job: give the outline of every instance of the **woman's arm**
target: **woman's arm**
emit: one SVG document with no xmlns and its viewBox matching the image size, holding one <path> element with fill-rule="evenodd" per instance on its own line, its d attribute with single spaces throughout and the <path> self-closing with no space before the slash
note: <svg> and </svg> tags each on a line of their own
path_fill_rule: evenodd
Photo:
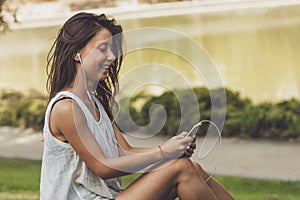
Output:
<svg viewBox="0 0 300 200">
<path fill-rule="evenodd" d="M 125 152 L 122 152 L 123 150 L 126 151 L 125 153 L 146 153 L 150 152 L 154 149 L 153 148 L 145 147 L 134 147 L 129 144 L 122 134 L 118 127 L 114 124 L 113 123 L 113 127 L 115 134 L 115 136 L 121 149 L 120 153 L 124 153 Z"/>
<path fill-rule="evenodd" d="M 113 125 L 113 126 L 116 138 L 121 149 L 120 152 L 122 155 L 124 152 L 122 151 L 126 151 L 125 153 L 147 153 L 152 151 L 154 149 L 147 147 L 134 147 L 129 144 L 124 137 L 118 127 L 114 124 Z M 196 142 L 195 144 L 196 137 L 197 136 L 193 135 L 193 141 L 189 146 L 185 152 L 185 156 L 190 157 L 191 157 L 194 152 L 194 150 L 196 147 Z"/>
<path fill-rule="evenodd" d="M 50 120 L 54 123 L 56 127 L 64 136 L 83 161 L 87 164 L 89 168 L 93 171 L 100 177 L 104 179 L 122 176 L 141 170 L 161 160 L 161 155 L 158 148 L 148 149 L 142 153 L 133 153 L 117 158 L 106 158 L 103 153 L 103 152 L 89 129 L 84 115 L 79 106 L 71 101 L 64 101 L 58 103 L 53 109 Z M 166 157 L 171 158 L 179 157 L 185 150 L 188 144 L 192 140 L 189 138 L 184 138 L 184 136 L 176 136 L 163 146 Z M 134 152 L 135 150 L 128 144 L 124 138 L 122 139 L 119 134 L 116 134 L 117 140 L 121 142 L 124 148 L 128 149 L 129 151 Z"/>
</svg>

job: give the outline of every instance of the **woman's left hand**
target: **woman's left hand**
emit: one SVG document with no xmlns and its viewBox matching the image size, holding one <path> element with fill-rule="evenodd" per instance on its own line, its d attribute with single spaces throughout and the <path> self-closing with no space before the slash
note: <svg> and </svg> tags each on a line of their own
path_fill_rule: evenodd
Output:
<svg viewBox="0 0 300 200">
<path fill-rule="evenodd" d="M 191 157 L 193 155 L 194 151 L 196 148 L 196 141 L 195 143 L 196 138 L 197 137 L 195 137 L 192 142 L 188 147 L 184 154 L 185 154 L 186 157 Z"/>
</svg>

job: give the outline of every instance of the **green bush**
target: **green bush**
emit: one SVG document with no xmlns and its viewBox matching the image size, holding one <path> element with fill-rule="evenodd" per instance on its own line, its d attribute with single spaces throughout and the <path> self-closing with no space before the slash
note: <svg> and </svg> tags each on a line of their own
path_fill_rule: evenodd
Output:
<svg viewBox="0 0 300 200">
<path fill-rule="evenodd" d="M 14 127 L 18 126 L 18 124 L 15 118 L 15 114 L 14 110 L 8 109 L 4 107 L 1 106 L 0 111 L 1 109 L 0 114 L 0 126 L 10 126 Z"/>
<path fill-rule="evenodd" d="M 173 135 L 183 130 L 188 130 L 198 121 L 211 118 L 212 100 L 212 95 L 214 98 L 214 114 L 221 119 L 226 111 L 226 117 L 224 126 L 222 130 L 222 135 L 226 137 L 262 138 L 271 139 L 295 139 L 300 138 L 300 101 L 295 99 L 287 100 L 276 103 L 263 102 L 255 105 L 249 98 L 243 97 L 237 92 L 225 88 L 226 96 L 225 100 L 221 92 L 222 88 L 211 90 L 200 87 L 193 90 L 167 91 L 159 96 L 154 96 L 142 94 L 138 94 L 127 101 L 130 112 L 125 114 L 121 104 L 121 111 L 118 120 L 124 127 L 128 127 L 125 131 L 138 131 L 137 126 L 146 126 L 153 120 L 161 120 L 160 113 L 155 111 L 150 119 L 149 112 L 152 106 L 157 104 L 162 106 L 165 110 L 167 114 L 166 123 L 159 133 L 166 135 Z M 200 117 L 197 110 L 194 106 L 188 104 L 192 94 L 196 95 L 200 112 Z M 143 103 L 138 110 L 136 104 L 141 99 Z M 207 130 L 203 128 L 199 135 L 204 135 Z M 181 105 L 185 110 L 181 113 Z M 131 117 L 135 124 L 137 125 L 132 124 Z M 151 133 L 151 129 L 148 129 L 149 133 Z"/>
<path fill-rule="evenodd" d="M 46 105 L 46 101 L 41 99 L 27 99 L 19 104 L 16 108 L 16 118 L 19 123 L 18 124 L 23 127 L 28 128 L 32 128 L 36 130 L 40 130 L 43 128 L 45 111 Z"/>
<path fill-rule="evenodd" d="M 227 101 L 226 112 L 226 118 L 222 134 L 229 137 L 232 136 L 241 136 L 243 127 L 243 124 L 247 121 L 252 119 L 247 117 L 246 118 L 245 113 L 247 110 L 252 111 L 253 107 L 253 105 L 250 99 L 243 97 L 240 96 L 240 93 L 236 92 L 226 89 L 226 97 Z M 250 120 L 249 123 L 251 123 Z"/>
<path fill-rule="evenodd" d="M 30 96 L 26 96 L 18 91 L 6 90 L 2 90 L 0 94 L 1 103 L 0 104 L 0 126 L 18 126 L 26 128 L 32 128 L 36 130 L 41 130 L 43 126 L 44 115 L 46 107 L 46 101 L 44 97 L 36 92 L 30 94 Z"/>
<path fill-rule="evenodd" d="M 24 95 L 17 91 L 7 90 L 2 90 L 0 93 L 0 126 L 18 126 L 15 115 L 15 105 L 19 103 L 24 97 Z"/>
<path fill-rule="evenodd" d="M 117 118 L 117 122 L 120 128 L 126 132 L 137 132 L 141 131 L 140 127 L 144 127 L 150 124 L 154 124 L 154 127 L 147 127 L 147 134 L 152 134 L 155 129 L 155 125 L 162 121 L 161 117 L 162 113 L 159 107 L 155 107 L 157 104 L 163 107 L 167 115 L 166 122 L 158 134 L 169 135 L 174 135 L 184 130 L 188 130 L 198 121 L 211 118 L 212 102 L 213 98 L 214 114 L 214 120 L 219 120 L 226 114 L 225 122 L 222 131 L 222 135 L 226 137 L 234 137 L 255 138 L 278 139 L 288 140 L 300 138 L 300 101 L 296 99 L 281 101 L 276 103 L 264 102 L 255 104 L 248 98 L 243 97 L 237 92 L 225 88 L 226 98 L 223 95 L 224 88 L 209 90 L 207 88 L 199 87 L 192 90 L 186 89 L 181 90 L 167 91 L 159 96 L 148 95 L 144 93 L 140 93 L 130 98 L 124 98 L 119 101 L 120 107 L 120 113 Z M 26 96 L 20 92 L 5 90 L 0 92 L 0 126 L 21 126 L 25 128 L 32 128 L 36 130 L 41 130 L 43 126 L 44 117 L 46 106 L 46 99 L 38 93 L 31 93 L 30 96 Z M 196 105 L 190 105 L 190 100 L 196 96 Z M 200 135 L 204 135 L 207 130 L 204 126 L 200 131 Z M 149 116 L 150 110 L 152 115 Z"/>
</svg>

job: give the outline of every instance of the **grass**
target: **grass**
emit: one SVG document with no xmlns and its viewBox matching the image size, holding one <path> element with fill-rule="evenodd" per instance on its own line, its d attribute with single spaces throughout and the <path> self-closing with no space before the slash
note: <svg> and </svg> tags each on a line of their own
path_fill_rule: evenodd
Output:
<svg viewBox="0 0 300 200">
<path fill-rule="evenodd" d="M 300 200 L 300 181 L 291 181 L 269 180 L 261 180 L 245 178 L 233 177 L 217 177 L 216 179 L 221 183 L 239 200 Z"/>
<path fill-rule="evenodd" d="M 39 187 L 40 173 L 41 161 L 36 161 L 20 159 L 16 159 L 0 158 L 0 200 L 5 199 L 39 199 Z"/>
<path fill-rule="evenodd" d="M 25 200 L 35 200 L 39 199 L 39 185 L 41 161 L 37 161 L 17 159 L 0 158 L 0 200 Z M 221 177 L 219 176 L 215 178 L 221 183 L 235 196 L 237 200 L 296 200 L 300 199 L 300 181 L 289 181 L 267 180 L 260 180 L 235 177 Z M 137 174 L 124 177 L 123 181 L 125 187 L 139 175 Z"/>
</svg>

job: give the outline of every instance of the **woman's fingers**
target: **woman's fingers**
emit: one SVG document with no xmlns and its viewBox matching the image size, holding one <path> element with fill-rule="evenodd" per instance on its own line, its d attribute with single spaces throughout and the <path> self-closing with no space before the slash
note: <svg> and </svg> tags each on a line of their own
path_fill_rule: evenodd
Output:
<svg viewBox="0 0 300 200">
<path fill-rule="evenodd" d="M 189 148 L 194 149 L 192 150 L 196 149 L 196 144 L 194 140 L 189 146 Z"/>
<path fill-rule="evenodd" d="M 193 155 L 194 151 L 194 149 L 188 147 L 184 154 L 186 155 L 184 156 L 191 157 Z"/>
<path fill-rule="evenodd" d="M 182 138 L 186 136 L 187 134 L 187 132 L 182 132 L 176 136 L 179 138 Z"/>
<path fill-rule="evenodd" d="M 183 132 L 178 135 L 173 137 L 166 142 L 166 143 L 162 145 L 163 151 L 165 152 L 166 156 L 166 157 L 175 158 L 179 157 L 184 154 L 187 150 L 187 149 L 192 142 L 194 138 L 192 137 L 185 137 L 187 133 L 188 132 Z"/>
<path fill-rule="evenodd" d="M 194 152 L 194 151 L 196 148 L 196 143 L 195 142 L 196 138 L 194 135 L 192 138 L 192 141 L 189 146 L 188 145 L 186 152 L 185 150 L 185 154 L 187 157 L 191 157 Z"/>
</svg>

